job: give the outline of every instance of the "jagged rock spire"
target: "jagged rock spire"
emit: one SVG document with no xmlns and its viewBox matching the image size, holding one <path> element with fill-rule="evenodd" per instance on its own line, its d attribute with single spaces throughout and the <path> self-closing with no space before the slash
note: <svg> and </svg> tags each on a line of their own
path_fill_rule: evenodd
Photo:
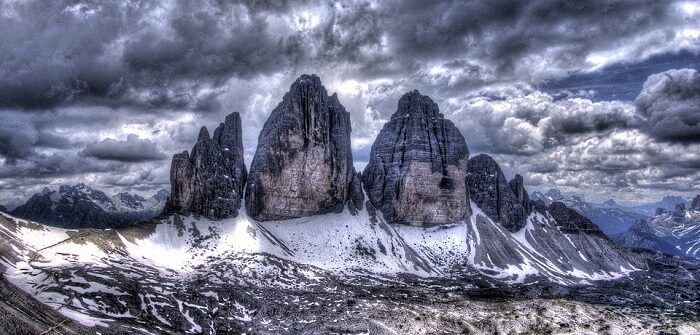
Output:
<svg viewBox="0 0 700 335">
<path fill-rule="evenodd" d="M 413 225 L 432 225 L 450 223 L 465 219 L 470 214 L 468 189 L 465 180 L 469 152 L 464 138 L 451 121 L 444 118 L 437 105 L 427 96 L 422 95 L 416 90 L 405 94 L 399 101 L 397 110 L 380 132 L 371 149 L 370 160 L 363 173 L 363 182 L 371 203 L 381 211 L 387 221 L 397 223 L 407 223 Z"/>
<path fill-rule="evenodd" d="M 252 218 L 263 221 L 295 218 L 319 214 L 342 211 L 347 201 L 353 199 L 351 209 L 361 208 L 363 196 L 353 179 L 357 178 L 353 166 L 350 138 L 351 128 L 349 114 L 339 102 L 336 94 L 329 96 L 317 75 L 303 75 L 293 83 L 281 102 L 272 112 L 261 131 L 256 152 L 252 164 L 245 195 L 247 212 Z"/>
<path fill-rule="evenodd" d="M 198 139 L 190 154 L 186 151 L 173 156 L 171 167 L 171 196 L 164 210 L 165 214 L 174 212 L 199 214 L 212 219 L 219 219 L 237 216 L 243 194 L 243 189 L 247 176 L 243 155 L 242 135 L 240 114 L 234 112 L 228 115 L 215 131 L 213 139 L 205 126 L 200 129 Z"/>
<path fill-rule="evenodd" d="M 481 154 L 470 159 L 468 166 L 467 184 L 469 184 L 471 200 L 475 202 L 484 213 L 492 219 L 499 222 L 507 229 L 513 232 L 522 228 L 526 223 L 527 212 L 523 206 L 525 196 L 518 197 L 506 179 L 500 167 L 493 158 L 485 154 Z M 522 178 L 515 179 L 512 183 L 518 191 L 518 183 L 522 184 Z"/>
<path fill-rule="evenodd" d="M 524 182 L 523 178 L 520 174 L 516 174 L 513 179 L 509 181 L 509 185 L 511 189 L 515 195 L 522 205 L 524 213 L 524 217 L 528 215 L 532 212 L 532 204 L 530 203 L 530 199 L 528 194 L 524 187 Z"/>
</svg>

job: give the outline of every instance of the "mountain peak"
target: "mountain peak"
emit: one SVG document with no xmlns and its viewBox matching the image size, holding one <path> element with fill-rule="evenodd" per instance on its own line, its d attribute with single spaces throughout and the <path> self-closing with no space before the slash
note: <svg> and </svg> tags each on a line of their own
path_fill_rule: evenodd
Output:
<svg viewBox="0 0 700 335">
<path fill-rule="evenodd" d="M 247 214 L 259 221 L 287 219 L 342 211 L 352 194 L 362 190 L 352 192 L 351 187 L 356 174 L 353 167 L 350 140 L 351 127 L 349 114 L 335 96 L 329 96 L 317 75 L 303 75 L 292 84 L 281 101 L 270 114 L 261 131 L 255 154 L 252 162 L 245 192 Z"/>
<path fill-rule="evenodd" d="M 122 192 L 110 197 L 102 191 L 90 187 L 83 183 L 72 185 L 60 185 L 59 192 L 53 191 L 45 187 L 40 194 L 35 194 L 23 204 L 14 209 L 10 214 L 23 218 L 54 226 L 71 229 L 86 228 L 119 228 L 143 220 L 151 219 L 161 211 L 163 202 L 145 199 L 140 196 Z"/>
<path fill-rule="evenodd" d="M 150 197 L 152 198 L 159 202 L 163 202 L 167 200 L 167 199 L 170 195 L 170 192 L 166 189 L 160 189 L 159 191 L 152 196 Z"/>
<path fill-rule="evenodd" d="M 210 135 L 206 126 L 202 126 L 200 129 L 198 136 L 198 142 L 206 141 L 210 139 L 211 139 Z"/>
<path fill-rule="evenodd" d="M 164 213 L 174 213 L 179 212 L 199 214 L 212 219 L 220 219 L 237 216 L 244 185 L 246 180 L 246 171 L 243 159 L 243 148 L 241 132 L 240 116 L 235 112 L 227 116 L 224 123 L 220 123 L 214 132 L 214 138 L 210 137 L 207 127 L 201 127 L 198 139 L 188 156 L 187 151 L 173 156 L 170 173 L 171 189 L 169 200 L 164 209 Z M 157 193 L 151 199 L 168 199 L 167 191 Z"/>
<path fill-rule="evenodd" d="M 500 223 L 503 227 L 512 232 L 518 231 L 525 226 L 527 216 L 529 213 L 529 202 L 524 208 L 524 197 L 520 197 L 514 193 L 513 188 L 504 175 L 499 165 L 491 156 L 485 154 L 481 154 L 469 159 L 468 166 L 467 182 L 469 189 L 469 194 L 470 198 L 484 213 L 495 221 Z M 518 178 L 514 178 L 513 186 L 519 183 Z"/>
<path fill-rule="evenodd" d="M 400 98 L 396 112 L 392 115 L 392 119 L 409 115 L 424 115 L 427 117 L 431 117 L 443 118 L 442 114 L 440 114 L 438 105 L 427 95 L 421 95 L 418 90 L 414 90 L 405 94 Z"/>
<path fill-rule="evenodd" d="M 288 93 L 286 94 L 291 94 L 291 96 L 300 96 L 312 98 L 314 100 L 318 99 L 323 101 L 327 98 L 333 98 L 328 96 L 326 88 L 322 84 L 320 78 L 314 74 L 302 74 L 298 79 L 293 82 Z"/>
<path fill-rule="evenodd" d="M 566 198 L 561 191 L 557 188 L 550 188 L 546 193 L 545 195 L 549 197 L 552 201 L 561 200 Z"/>
<path fill-rule="evenodd" d="M 412 225 L 427 226 L 457 222 L 469 216 L 470 208 L 468 186 L 464 183 L 468 163 L 469 153 L 465 139 L 452 122 L 441 115 L 437 105 L 428 97 L 415 90 L 406 94 L 399 100 L 397 109 L 390 121 L 385 124 L 372 145 L 370 160 L 363 173 L 363 180 L 371 203 L 380 210 L 387 221 L 395 223 L 407 223 Z"/>
</svg>

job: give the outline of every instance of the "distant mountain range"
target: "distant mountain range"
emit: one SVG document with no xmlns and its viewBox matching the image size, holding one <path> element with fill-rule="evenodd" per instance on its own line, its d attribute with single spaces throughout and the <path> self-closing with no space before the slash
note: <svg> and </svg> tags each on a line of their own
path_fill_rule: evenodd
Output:
<svg viewBox="0 0 700 335">
<path fill-rule="evenodd" d="M 534 200 L 542 200 L 548 205 L 553 202 L 561 202 L 585 216 L 600 227 L 603 232 L 620 245 L 657 251 L 672 255 L 696 257 L 700 257 L 700 194 L 691 202 L 679 196 L 667 196 L 658 202 L 633 206 L 623 206 L 611 199 L 601 203 L 588 202 L 576 195 L 567 195 L 556 189 L 550 189 L 544 193 L 537 191 L 530 196 Z"/>
<path fill-rule="evenodd" d="M 636 207 L 626 207 L 617 203 L 611 199 L 599 204 L 586 201 L 580 197 L 575 195 L 566 195 L 557 189 L 550 189 L 545 193 L 537 191 L 532 193 L 531 199 L 536 200 L 542 200 L 548 205 L 553 202 L 561 202 L 585 216 L 598 226 L 606 235 L 611 236 L 625 232 L 630 227 L 639 220 L 648 218 L 654 213 L 654 209 L 647 213 L 647 207 L 657 205 L 652 204 Z"/>
<path fill-rule="evenodd" d="M 169 194 L 168 190 L 162 189 L 152 196 L 147 198 L 125 192 L 117 194 L 111 197 L 100 191 L 81 183 L 74 186 L 64 185 L 57 190 L 51 190 L 46 188 L 40 193 L 35 194 L 24 204 L 9 212 L 15 216 L 53 226 L 72 229 L 83 228 L 116 228 L 128 226 L 136 222 L 153 218 L 161 212 Z"/>
<path fill-rule="evenodd" d="M 640 220 L 624 233 L 613 237 L 618 244 L 629 247 L 642 248 L 663 252 L 667 254 L 700 258 L 700 196 L 698 194 L 690 208 L 686 208 L 685 202 L 678 203 L 673 210 L 669 211 L 660 207 L 655 216 L 648 220 Z"/>
</svg>

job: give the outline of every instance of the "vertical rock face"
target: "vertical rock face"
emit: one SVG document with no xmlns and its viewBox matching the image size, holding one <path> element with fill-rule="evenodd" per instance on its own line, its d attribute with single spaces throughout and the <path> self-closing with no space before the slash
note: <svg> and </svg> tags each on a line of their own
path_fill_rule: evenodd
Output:
<svg viewBox="0 0 700 335">
<path fill-rule="evenodd" d="M 524 182 L 522 176 L 517 173 L 509 183 L 510 188 L 522 205 L 524 212 L 523 214 L 526 216 L 532 212 L 532 206 L 530 202 L 529 196 L 527 192 L 524 187 Z"/>
<path fill-rule="evenodd" d="M 198 139 L 190 154 L 186 151 L 173 156 L 171 167 L 171 196 L 164 211 L 168 213 L 175 212 L 195 213 L 213 219 L 236 217 L 241 204 L 247 171 L 244 163 L 240 115 L 235 112 L 226 117 L 225 122 L 220 124 L 214 133 L 214 138 L 210 136 L 205 126 L 201 128 Z"/>
<path fill-rule="evenodd" d="M 383 213 L 385 219 L 390 222 L 424 226 L 455 222 L 470 216 L 469 195 L 465 180 L 469 153 L 465 140 L 457 128 L 439 112 L 438 106 L 427 96 L 423 96 L 417 90 L 404 95 L 399 101 L 397 110 L 380 132 L 372 147 L 370 160 L 362 176 L 364 185 L 371 203 Z"/>
<path fill-rule="evenodd" d="M 499 165 L 489 156 L 485 154 L 481 154 L 470 159 L 468 165 L 467 183 L 469 187 L 471 198 L 485 214 L 494 220 L 500 222 L 502 226 L 512 232 L 515 232 L 525 226 L 527 213 L 523 204 L 526 194 L 523 188 L 522 197 L 518 197 L 507 181 Z M 522 178 L 516 178 L 510 183 L 515 187 L 519 183 L 522 190 Z"/>
<path fill-rule="evenodd" d="M 245 196 L 247 213 L 258 221 L 280 220 L 341 211 L 349 200 L 353 200 L 353 208 L 361 208 L 363 201 L 355 202 L 357 197 L 363 197 L 362 193 L 357 193 L 357 182 L 353 182 L 356 176 L 352 163 L 350 140 L 351 128 L 349 114 L 339 102 L 336 94 L 329 96 L 316 75 L 303 75 L 293 83 L 281 102 L 272 112 L 261 132 L 256 152 L 252 163 Z"/>
</svg>

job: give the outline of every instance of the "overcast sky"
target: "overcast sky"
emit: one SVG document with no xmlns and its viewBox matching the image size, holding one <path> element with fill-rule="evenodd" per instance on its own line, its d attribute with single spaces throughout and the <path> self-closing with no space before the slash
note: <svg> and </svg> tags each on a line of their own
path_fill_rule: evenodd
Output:
<svg viewBox="0 0 700 335">
<path fill-rule="evenodd" d="M 560 1 L 366 1 L 350 2 L 316 1 L 62 1 L 0 0 L 0 203 L 12 206 L 45 187 L 83 182 L 110 193 L 126 191 L 148 194 L 169 186 L 168 173 L 172 154 L 193 147 L 200 125 L 212 130 L 232 110 L 242 114 L 246 163 L 250 164 L 262 125 L 297 76 L 315 72 L 330 92 L 336 92 L 352 119 L 352 146 L 356 166 L 365 166 L 373 140 L 406 91 L 417 89 L 430 96 L 462 131 L 472 154 L 487 153 L 496 157 L 508 176 L 521 172 L 529 190 L 557 187 L 599 202 L 611 197 L 623 202 L 653 201 L 665 195 L 691 196 L 700 192 L 700 3 L 694 1 Z"/>
</svg>

